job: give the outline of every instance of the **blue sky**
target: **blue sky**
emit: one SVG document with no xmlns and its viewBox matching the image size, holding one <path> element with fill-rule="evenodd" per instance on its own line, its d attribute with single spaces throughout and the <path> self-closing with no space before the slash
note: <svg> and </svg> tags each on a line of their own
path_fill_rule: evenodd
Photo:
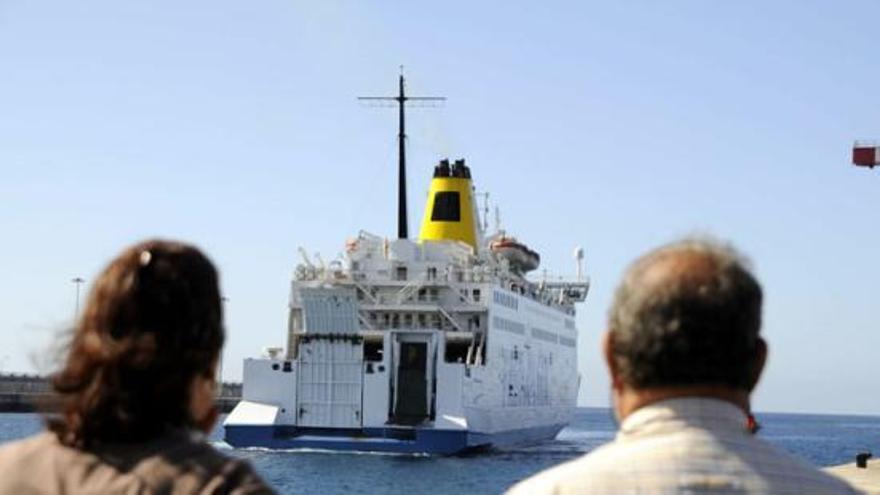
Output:
<svg viewBox="0 0 880 495">
<path fill-rule="evenodd" d="M 467 158 L 479 189 L 489 191 L 507 228 L 540 252 L 550 273 L 574 274 L 573 247 L 583 245 L 594 289 L 579 315 L 583 405 L 607 405 L 608 383 L 598 348 L 610 295 L 628 261 L 653 246 L 690 233 L 707 232 L 732 241 L 751 257 L 766 291 L 765 328 L 771 359 L 754 401 L 756 410 L 880 414 L 876 364 L 880 348 L 880 221 L 880 173 L 847 164 L 853 139 L 880 138 L 877 37 L 870 20 L 880 16 L 876 2 L 530 2 L 374 2 L 226 1 L 80 2 L 0 0 L 0 317 L 0 366 L 5 372 L 44 369 L 51 364 L 50 343 L 72 322 L 75 275 L 91 280 L 112 255 L 131 242 L 153 236 L 181 238 L 202 245 L 222 270 L 229 336 L 224 375 L 238 380 L 243 358 L 284 342 L 288 284 L 300 245 L 331 259 L 360 228 L 389 237 L 395 234 L 395 111 L 358 105 L 356 96 L 392 93 L 400 64 L 405 65 L 410 93 L 448 96 L 445 107 L 409 112 L 411 230 L 416 230 L 431 167 L 442 156 Z"/>
</svg>

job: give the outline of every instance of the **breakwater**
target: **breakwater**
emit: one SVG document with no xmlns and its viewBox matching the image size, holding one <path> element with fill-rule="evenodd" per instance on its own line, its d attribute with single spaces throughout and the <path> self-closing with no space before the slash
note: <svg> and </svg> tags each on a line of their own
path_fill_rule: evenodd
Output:
<svg viewBox="0 0 880 495">
<path fill-rule="evenodd" d="M 0 412 L 30 412 L 51 411 L 57 407 L 58 402 L 56 397 L 53 393 L 48 378 L 42 376 L 29 374 L 0 374 Z M 218 391 L 217 404 L 221 412 L 228 413 L 240 399 L 242 390 L 242 383 L 223 382 Z"/>
</svg>

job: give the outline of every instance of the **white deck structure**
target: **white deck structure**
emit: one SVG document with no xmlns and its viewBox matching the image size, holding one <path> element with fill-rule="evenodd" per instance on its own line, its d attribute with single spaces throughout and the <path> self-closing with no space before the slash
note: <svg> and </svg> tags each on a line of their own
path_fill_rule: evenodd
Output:
<svg viewBox="0 0 880 495">
<path fill-rule="evenodd" d="M 576 350 L 578 340 L 574 304 L 587 297 L 588 281 L 534 283 L 526 280 L 486 249 L 478 255 L 467 245 L 455 241 L 418 243 L 407 240 L 388 241 L 363 231 L 350 245 L 345 261 L 321 268 L 307 262 L 297 267 L 291 291 L 287 355 L 245 360 L 243 400 L 226 421 L 228 440 L 234 446 L 296 447 L 450 453 L 472 447 L 551 438 L 569 422 L 574 411 L 579 383 Z"/>
</svg>

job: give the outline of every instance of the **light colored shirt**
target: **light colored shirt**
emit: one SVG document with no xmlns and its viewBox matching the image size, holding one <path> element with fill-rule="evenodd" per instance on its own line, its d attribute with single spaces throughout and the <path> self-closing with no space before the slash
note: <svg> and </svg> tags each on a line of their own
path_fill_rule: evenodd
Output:
<svg viewBox="0 0 880 495">
<path fill-rule="evenodd" d="M 657 402 L 641 408 L 629 415 L 621 425 L 615 440 L 578 459 L 547 470 L 514 486 L 507 495 L 544 494 L 776 494 L 845 494 L 858 493 L 847 484 L 781 451 L 746 430 L 747 416 L 737 406 L 721 400 L 702 398 L 684 398 Z"/>
<path fill-rule="evenodd" d="M 84 451 L 61 445 L 53 433 L 44 433 L 3 446 L 0 450 L 0 494 L 145 494 L 269 494 L 273 493 L 246 462 L 220 454 L 197 435 L 184 431 L 177 431 L 158 439 L 143 443 L 123 445 L 106 445 L 91 451 Z"/>
</svg>

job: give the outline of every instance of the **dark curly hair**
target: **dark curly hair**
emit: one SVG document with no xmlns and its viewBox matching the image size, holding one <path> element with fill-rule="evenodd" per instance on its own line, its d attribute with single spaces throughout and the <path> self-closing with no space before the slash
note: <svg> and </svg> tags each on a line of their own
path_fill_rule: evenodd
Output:
<svg viewBox="0 0 880 495">
<path fill-rule="evenodd" d="M 127 443 L 143 441 L 158 437 L 169 429 L 197 426 L 189 410 L 192 380 L 199 375 L 211 377 L 224 341 L 221 299 L 218 284 L 218 275 L 211 261 L 195 247 L 177 242 L 161 240 L 149 240 L 128 248 L 108 265 L 94 283 L 81 317 L 76 323 L 62 368 L 53 376 L 52 385 L 61 402 L 61 414 L 49 418 L 48 425 L 63 444 L 86 450 L 97 442 Z"/>
<path fill-rule="evenodd" d="M 690 238 L 661 247 L 636 260 L 628 270 L 616 292 L 609 314 L 612 357 L 623 381 L 634 388 L 700 385 L 725 386 L 735 389 L 752 390 L 760 367 L 757 349 L 761 322 L 762 290 L 749 268 L 749 262 L 731 246 L 710 238 Z M 658 276 L 654 268 L 662 264 L 667 267 L 675 265 L 674 275 Z"/>
</svg>

